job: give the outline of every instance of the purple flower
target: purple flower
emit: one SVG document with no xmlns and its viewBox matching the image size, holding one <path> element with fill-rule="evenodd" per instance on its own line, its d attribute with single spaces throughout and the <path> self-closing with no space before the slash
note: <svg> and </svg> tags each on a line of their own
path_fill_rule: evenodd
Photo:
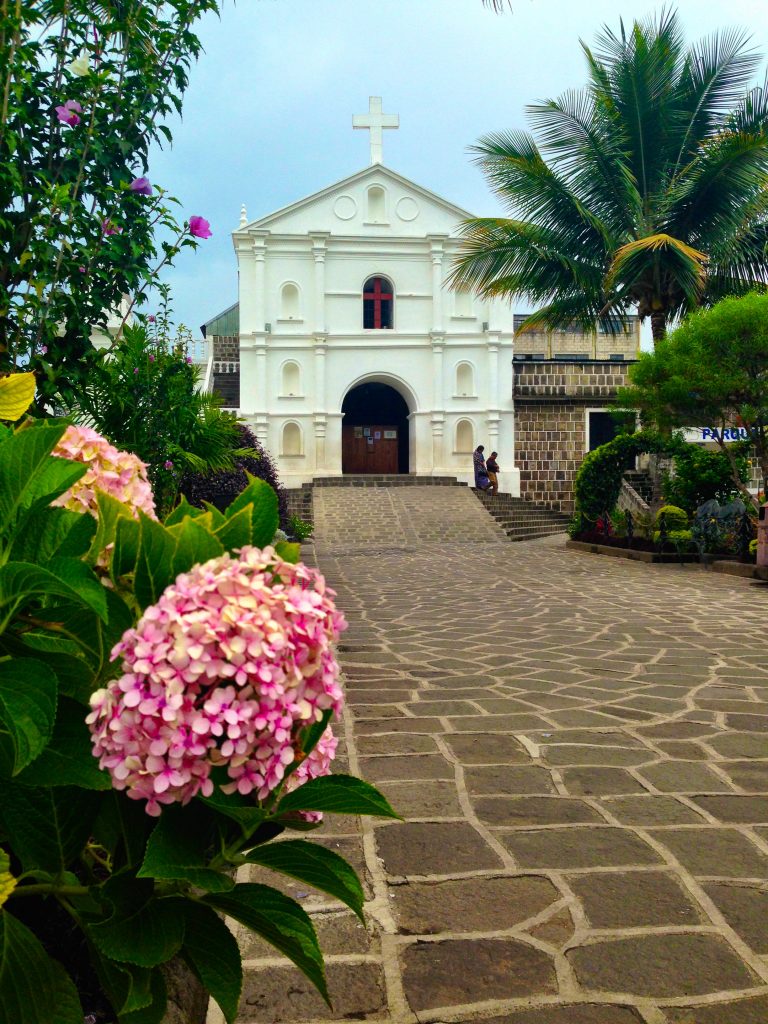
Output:
<svg viewBox="0 0 768 1024">
<path fill-rule="evenodd" d="M 155 323 L 156 319 L 155 315 L 151 314 L 147 317 L 148 322 L 151 323 Z"/>
<path fill-rule="evenodd" d="M 86 272 L 86 267 L 81 265 L 81 266 L 78 267 L 78 271 L 83 274 L 87 273 Z"/>
<path fill-rule="evenodd" d="M 48 347 L 46 345 L 42 345 L 40 350 L 42 355 L 46 355 L 48 351 Z"/>
<path fill-rule="evenodd" d="M 104 235 L 108 236 L 116 234 L 122 231 L 122 228 L 109 219 L 104 219 L 101 224 L 101 230 Z"/>
<path fill-rule="evenodd" d="M 167 470 L 171 470 L 173 467 L 174 463 L 170 460 L 166 460 L 164 464 L 164 468 Z"/>
<path fill-rule="evenodd" d="M 133 371 L 134 375 L 137 375 L 139 372 L 139 370 L 137 366 Z"/>
<path fill-rule="evenodd" d="M 75 126 L 80 123 L 81 118 L 77 115 L 82 112 L 82 107 L 79 102 L 72 100 L 68 100 L 63 104 L 55 108 L 59 121 L 70 126 Z"/>
<path fill-rule="evenodd" d="M 150 363 L 154 363 L 155 361 L 155 356 L 152 354 L 150 354 L 148 358 Z"/>
<path fill-rule="evenodd" d="M 191 216 L 189 220 L 189 232 L 195 237 L 206 239 L 212 236 L 209 222 L 204 218 L 200 216 Z"/>
<path fill-rule="evenodd" d="M 148 178 L 144 177 L 138 177 L 131 182 L 129 188 L 135 193 L 146 196 L 152 196 L 152 187 Z"/>
<path fill-rule="evenodd" d="M 187 364 L 191 364 L 193 361 L 192 357 L 191 356 L 187 356 L 186 358 L 186 362 Z"/>
</svg>

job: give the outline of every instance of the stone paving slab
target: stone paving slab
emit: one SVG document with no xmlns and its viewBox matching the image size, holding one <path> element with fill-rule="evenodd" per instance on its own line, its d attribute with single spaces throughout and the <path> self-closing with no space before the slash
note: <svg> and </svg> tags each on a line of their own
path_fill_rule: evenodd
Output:
<svg viewBox="0 0 768 1024">
<path fill-rule="evenodd" d="M 326 575 L 351 623 L 339 649 L 349 701 L 345 727 L 349 770 L 378 784 L 407 820 L 402 825 L 347 817 L 326 822 L 316 837 L 346 855 L 361 869 L 368 896 L 366 931 L 340 905 L 300 885 L 286 887 L 312 913 L 327 957 L 333 1011 L 266 944 L 242 936 L 247 972 L 241 1024 L 363 1019 L 382 1024 L 768 1024 L 768 588 L 755 582 L 703 572 L 694 566 L 655 566 L 566 551 L 560 538 L 511 545 L 468 491 L 426 487 L 389 490 L 322 489 L 316 492 L 316 544 L 305 550 Z"/>
</svg>

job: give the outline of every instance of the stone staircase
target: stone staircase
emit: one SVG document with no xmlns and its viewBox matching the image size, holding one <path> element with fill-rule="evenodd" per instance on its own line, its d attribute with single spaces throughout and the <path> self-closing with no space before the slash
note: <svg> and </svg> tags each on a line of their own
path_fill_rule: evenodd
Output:
<svg viewBox="0 0 768 1024">
<path fill-rule="evenodd" d="M 510 540 L 516 542 L 530 540 L 564 532 L 570 518 L 567 514 L 553 511 L 544 507 L 505 493 L 491 495 L 475 490 L 475 495 L 502 528 Z"/>
<path fill-rule="evenodd" d="M 386 536 L 425 540 L 435 540 L 442 535 L 448 540 L 467 542 L 480 531 L 488 537 L 487 529 L 500 530 L 510 541 L 524 541 L 564 532 L 570 517 L 505 493 L 491 496 L 469 488 L 454 477 L 404 475 L 350 475 L 320 478 L 299 488 L 286 489 L 289 513 L 315 525 L 326 525 L 326 534 L 331 535 L 335 524 L 344 531 L 354 526 L 352 532 L 357 535 L 363 527 L 354 524 L 362 518 L 368 520 L 372 528 L 370 532 L 363 530 L 370 544 Z M 472 498 L 473 493 L 489 516 L 484 516 Z M 457 529 L 457 521 L 468 527 Z M 326 512 L 332 508 L 335 512 L 327 517 Z M 348 489 L 355 491 L 354 501 Z M 425 501 L 415 499 L 421 493 Z M 395 494 L 400 496 L 393 506 Z"/>
<path fill-rule="evenodd" d="M 624 478 L 632 489 L 650 506 L 657 497 L 653 481 L 651 475 L 647 471 L 629 470 L 624 472 Z"/>
</svg>

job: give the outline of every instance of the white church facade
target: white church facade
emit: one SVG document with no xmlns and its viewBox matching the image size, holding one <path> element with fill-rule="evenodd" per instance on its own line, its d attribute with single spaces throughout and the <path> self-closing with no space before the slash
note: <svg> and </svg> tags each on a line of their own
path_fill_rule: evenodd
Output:
<svg viewBox="0 0 768 1024">
<path fill-rule="evenodd" d="M 205 324 L 225 384 L 227 366 L 239 373 L 239 387 L 230 401 L 277 461 L 281 479 L 288 488 L 347 473 L 405 473 L 472 480 L 472 451 L 479 443 L 499 453 L 501 490 L 521 494 L 515 435 L 514 382 L 514 316 L 508 302 L 480 300 L 468 291 L 449 290 L 447 280 L 460 240 L 460 226 L 471 214 L 382 165 L 381 129 L 397 127 L 397 117 L 381 113 L 381 100 L 372 96 L 369 114 L 354 118 L 354 125 L 371 131 L 371 164 L 361 171 L 287 207 L 250 222 L 244 210 L 233 238 L 239 273 L 239 304 Z"/>
</svg>

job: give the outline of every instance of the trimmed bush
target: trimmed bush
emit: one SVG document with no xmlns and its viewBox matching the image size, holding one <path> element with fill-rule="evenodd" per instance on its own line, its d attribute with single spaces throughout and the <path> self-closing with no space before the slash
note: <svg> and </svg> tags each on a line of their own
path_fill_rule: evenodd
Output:
<svg viewBox="0 0 768 1024">
<path fill-rule="evenodd" d="M 690 530 L 686 529 L 682 530 L 672 530 L 667 533 L 666 538 L 667 543 L 674 545 L 679 550 L 685 551 L 693 549 L 694 545 L 693 537 Z M 659 531 L 653 532 L 653 540 L 657 545 L 661 539 L 661 535 Z"/>
<path fill-rule="evenodd" d="M 660 529 L 662 515 L 664 515 L 666 528 L 668 534 L 677 531 L 683 531 L 687 529 L 689 524 L 689 517 L 685 510 L 673 505 L 665 505 L 658 510 L 655 517 L 655 528 Z"/>
</svg>

